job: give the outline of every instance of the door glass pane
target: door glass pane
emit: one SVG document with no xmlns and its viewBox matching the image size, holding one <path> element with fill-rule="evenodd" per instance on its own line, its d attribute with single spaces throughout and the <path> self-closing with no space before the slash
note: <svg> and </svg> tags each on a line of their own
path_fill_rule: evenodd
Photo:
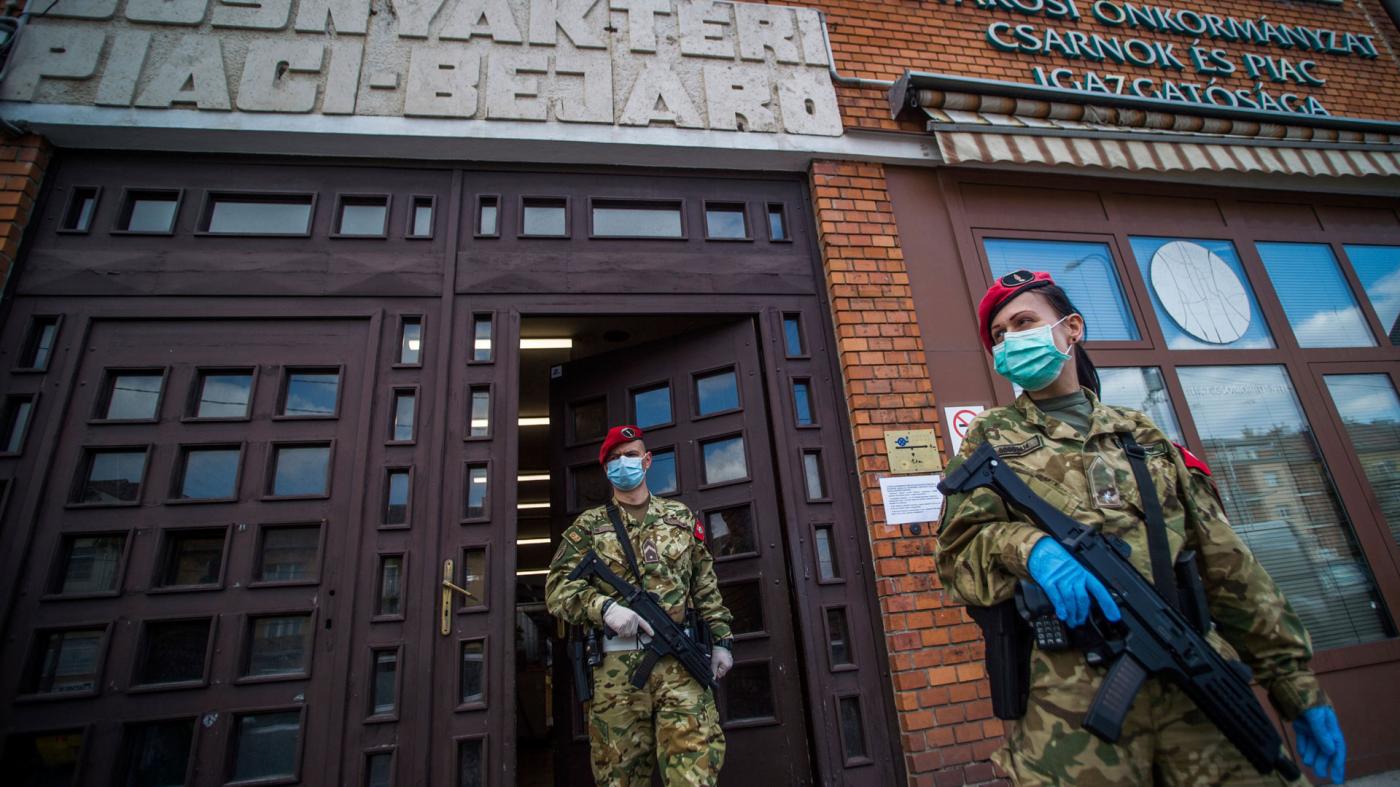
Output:
<svg viewBox="0 0 1400 787">
<path fill-rule="evenodd" d="M 64 594 L 75 594 L 109 592 L 116 590 L 121 557 L 125 542 L 125 535 L 114 534 L 110 535 L 70 535 L 63 539 L 63 565 L 60 572 L 57 592 Z"/>
<path fill-rule="evenodd" d="M 20 367 L 28 369 L 46 369 L 55 343 L 58 326 L 57 318 L 46 317 L 44 318 L 35 318 L 31 325 Z"/>
<path fill-rule="evenodd" d="M 485 787 L 482 738 L 458 741 L 458 770 L 457 787 Z"/>
<path fill-rule="evenodd" d="M 218 582 L 221 568 L 225 534 L 223 530 L 172 532 L 168 537 L 167 551 L 162 573 L 158 584 L 163 587 L 210 584 Z"/>
<path fill-rule="evenodd" d="M 473 388 L 471 391 L 469 425 L 469 437 L 484 437 L 490 435 L 490 390 L 485 388 Z"/>
<path fill-rule="evenodd" d="M 365 787 L 392 787 L 392 753 L 385 752 L 367 755 Z"/>
<path fill-rule="evenodd" d="M 706 483 L 711 484 L 746 478 L 748 474 L 744 449 L 744 442 L 742 436 L 728 438 L 702 443 L 705 479 Z"/>
<path fill-rule="evenodd" d="M 477 227 L 477 234 L 484 235 L 497 235 L 498 206 L 496 197 L 482 197 L 479 202 L 479 209 Z"/>
<path fill-rule="evenodd" d="M 1324 376 L 1333 401 L 1346 427 L 1351 444 L 1364 470 L 1393 538 L 1400 544 L 1400 397 L 1387 374 L 1344 374 Z"/>
<path fill-rule="evenodd" d="M 744 207 L 741 203 L 732 205 L 710 205 L 706 207 L 705 215 L 707 228 L 707 237 L 713 239 L 743 239 L 748 237 Z"/>
<path fill-rule="evenodd" d="M 660 425 L 672 423 L 671 395 L 669 385 L 662 385 L 633 393 L 633 424 L 644 430 Z"/>
<path fill-rule="evenodd" d="M 646 474 L 647 488 L 654 494 L 669 494 L 679 491 L 676 460 L 676 455 L 674 449 L 667 449 L 652 452 L 652 463 Z"/>
<path fill-rule="evenodd" d="M 1388 636 L 1389 623 L 1383 615 L 1375 588 L 1314 437 L 1283 366 L 1226 366 L 1222 367 L 1183 367 L 1178 370 L 1189 408 L 1199 431 L 1231 524 L 1282 590 L 1305 624 L 1316 649 L 1323 649 L 1372 641 Z"/>
<path fill-rule="evenodd" d="M 814 419 L 811 396 L 811 387 L 809 382 L 805 380 L 794 380 L 793 389 L 795 415 L 798 426 L 808 426 L 814 424 Z"/>
<path fill-rule="evenodd" d="M 140 684 L 174 683 L 201 680 L 204 674 L 211 623 L 209 619 L 197 620 L 148 622 L 145 627 L 145 640 L 142 647 L 140 663 L 135 680 Z"/>
<path fill-rule="evenodd" d="M 1107 404 L 1133 409 L 1146 414 L 1174 442 L 1181 444 L 1184 440 L 1160 369 L 1153 367 L 1122 367 L 1110 368 L 1100 367 L 1098 371 L 1101 384 L 1101 401 Z"/>
<path fill-rule="evenodd" d="M 319 525 L 289 527 L 263 527 L 263 540 L 256 577 L 260 581 L 297 581 L 314 579 L 317 573 L 320 530 Z"/>
<path fill-rule="evenodd" d="M 756 581 L 749 581 L 722 585 L 722 596 L 733 617 L 731 628 L 734 635 L 762 632 L 766 630 L 760 583 Z"/>
<path fill-rule="evenodd" d="M 1375 346 L 1375 340 L 1329 246 L 1325 244 L 1257 242 L 1256 247 L 1300 346 L 1305 347 L 1328 347 Z"/>
<path fill-rule="evenodd" d="M 404 318 L 402 325 L 400 343 L 400 352 L 399 363 L 407 365 L 420 364 L 422 344 L 422 322 L 420 318 Z"/>
<path fill-rule="evenodd" d="M 433 204 L 432 200 L 424 198 L 415 200 L 413 209 L 412 230 L 411 234 L 415 237 L 428 237 L 432 235 L 433 229 Z"/>
<path fill-rule="evenodd" d="M 165 196 L 150 195 L 137 197 L 131 200 L 130 214 L 125 230 L 135 232 L 169 232 L 172 228 L 178 204 L 175 195 Z"/>
<path fill-rule="evenodd" d="M 343 204 L 337 233 L 343 235 L 368 236 L 379 236 L 384 234 L 387 205 L 382 199 L 372 202 L 368 201 L 356 202 L 347 201 Z"/>
<path fill-rule="evenodd" d="M 218 448 L 214 449 L 188 449 L 185 454 L 183 473 L 178 495 L 182 499 L 220 499 L 237 497 L 236 485 L 241 451 L 237 448 Z"/>
<path fill-rule="evenodd" d="M 683 236 L 680 205 L 637 207 L 604 207 L 595 205 L 593 209 L 593 234 L 598 237 L 640 237 L 679 238 Z"/>
<path fill-rule="evenodd" d="M 374 651 L 372 701 L 371 714 L 389 714 L 395 712 L 396 704 L 398 657 L 397 650 Z"/>
<path fill-rule="evenodd" d="M 803 452 L 803 466 L 807 495 L 808 499 L 816 500 L 825 498 L 824 479 L 820 459 L 820 452 L 814 451 Z"/>
<path fill-rule="evenodd" d="M 7 736 L 3 757 L 0 761 L 0 767 L 6 774 L 29 774 L 25 787 L 32 785 L 36 787 L 65 787 L 74 784 L 83 744 L 83 732 L 79 730 L 48 732 L 34 734 L 14 733 Z"/>
<path fill-rule="evenodd" d="M 403 557 L 399 555 L 381 556 L 379 575 L 380 579 L 376 607 L 376 615 L 402 615 L 402 601 Z"/>
<path fill-rule="evenodd" d="M 127 787 L 182 787 L 186 782 L 195 723 L 192 718 L 127 725 L 123 743 L 125 768 L 123 784 Z"/>
<path fill-rule="evenodd" d="M 840 698 L 840 720 L 845 757 L 849 760 L 868 756 L 867 754 L 863 729 L 863 721 L 859 703 L 859 697 L 854 696 Z"/>
<path fill-rule="evenodd" d="M 481 314 L 474 316 L 472 357 L 472 361 L 490 361 L 492 357 L 492 314 Z"/>
<path fill-rule="evenodd" d="M 1088 340 L 1136 340 L 1140 336 L 1128 304 L 1110 248 L 1107 244 L 1091 242 L 1001 239 L 990 238 L 983 241 L 993 276 L 1000 277 L 1017 270 L 1047 271 L 1065 292 L 1088 324 Z"/>
<path fill-rule="evenodd" d="M 224 234 L 289 234 L 301 235 L 307 232 L 311 215 L 311 197 L 282 201 L 275 201 L 270 199 L 252 200 L 242 200 L 220 197 L 215 200 L 209 220 L 208 232 Z"/>
<path fill-rule="evenodd" d="M 563 200 L 541 200 L 539 201 L 526 201 L 524 205 L 523 234 L 541 236 L 566 236 L 566 214 Z"/>
<path fill-rule="evenodd" d="M 322 495 L 328 491 L 328 479 L 330 446 L 313 446 L 277 447 L 275 453 L 275 468 L 272 495 L 277 496 Z"/>
<path fill-rule="evenodd" d="M 27 686 L 31 693 L 56 694 L 93 691 L 96 687 L 96 673 L 104 631 L 100 629 L 76 629 L 70 630 L 40 632 L 37 636 L 37 646 Z"/>
<path fill-rule="evenodd" d="M 104 503 L 127 502 L 139 500 L 146 459 L 146 450 L 129 451 L 98 451 L 91 455 L 86 478 L 78 492 L 76 503 Z"/>
<path fill-rule="evenodd" d="M 8 400 L 4 417 L 5 430 L 3 450 L 9 453 L 18 453 L 22 447 L 33 405 L 33 397 L 12 397 Z"/>
<path fill-rule="evenodd" d="M 469 640 L 461 643 L 461 659 L 459 681 L 459 704 L 472 704 L 484 702 L 485 653 L 483 640 Z"/>
<path fill-rule="evenodd" d="M 823 581 L 833 580 L 841 577 L 834 547 L 831 525 L 825 525 L 815 528 L 815 545 L 817 554 L 819 578 Z"/>
<path fill-rule="evenodd" d="M 309 614 L 254 618 L 252 622 L 245 676 L 266 676 L 305 673 L 308 666 L 308 649 L 311 630 Z"/>
<path fill-rule="evenodd" d="M 570 510 L 579 511 L 592 507 L 605 504 L 610 497 L 612 489 L 601 466 L 595 462 L 570 468 L 572 497 Z"/>
<path fill-rule="evenodd" d="M 828 629 L 830 658 L 832 666 L 854 664 L 851 652 L 851 645 L 845 607 L 838 607 L 826 610 Z"/>
<path fill-rule="evenodd" d="M 395 470 L 389 472 L 387 476 L 387 490 L 383 523 L 387 525 L 399 525 L 407 523 L 407 512 L 409 503 L 410 487 L 410 473 L 405 470 Z"/>
<path fill-rule="evenodd" d="M 1400 345 L 1400 246 L 1356 246 L 1350 245 L 1345 247 L 1346 253 L 1391 343 Z"/>
<path fill-rule="evenodd" d="M 464 607 L 477 607 L 485 605 L 487 572 L 486 553 L 485 548 L 470 548 L 463 551 L 461 587 L 468 591 L 469 596 L 461 600 Z"/>
<path fill-rule="evenodd" d="M 1230 241 L 1139 237 L 1131 239 L 1131 245 L 1147 286 L 1153 307 L 1169 348 L 1174 349 L 1254 349 L 1275 347 L 1272 337 L 1234 246 Z M 1091 332 L 1096 327 L 1090 319 Z"/>
<path fill-rule="evenodd" d="M 787 232 L 784 212 L 781 205 L 768 205 L 767 212 L 769 227 L 770 239 L 774 241 L 782 241 L 790 239 Z"/>
<path fill-rule="evenodd" d="M 756 537 L 751 506 L 746 504 L 709 512 L 707 516 L 707 541 L 713 554 L 717 557 L 732 555 L 753 553 L 757 551 Z"/>
<path fill-rule="evenodd" d="M 572 442 L 579 443 L 602 439 L 608 430 L 606 408 L 606 400 L 601 398 L 570 404 L 573 435 Z"/>
<path fill-rule="evenodd" d="M 785 314 L 783 321 L 785 349 L 787 357 L 798 357 L 806 354 L 804 340 L 802 333 L 800 314 Z"/>
<path fill-rule="evenodd" d="M 697 407 L 697 414 L 703 416 L 739 408 L 739 396 L 735 372 L 730 369 L 723 371 L 696 377 L 695 382 Z"/>
<path fill-rule="evenodd" d="M 726 720 L 731 721 L 743 719 L 772 718 L 775 712 L 769 663 L 765 661 L 751 664 L 736 664 L 721 683 L 725 700 Z"/>
<path fill-rule="evenodd" d="M 411 441 L 414 437 L 414 426 L 416 402 L 416 394 L 411 391 L 399 391 L 395 393 L 394 400 L 395 405 L 391 439 L 395 441 Z"/>
<path fill-rule="evenodd" d="M 487 500 L 489 488 L 487 465 L 469 465 L 467 472 L 467 483 L 465 517 L 469 519 L 485 517 L 487 513 Z"/>
<path fill-rule="evenodd" d="M 241 418 L 248 416 L 253 377 L 251 373 L 225 372 L 201 372 L 198 387 L 198 397 L 194 415 L 198 418 Z"/>
<path fill-rule="evenodd" d="M 163 374 L 126 374 L 114 375 L 111 379 L 106 401 L 106 407 L 100 418 L 113 420 L 143 420 L 155 418 L 163 380 Z"/>
<path fill-rule="evenodd" d="M 90 229 L 92 218 L 97 204 L 98 190 L 94 188 L 79 188 L 74 190 L 68 209 L 64 216 L 60 227 L 64 230 L 86 232 Z"/>
<path fill-rule="evenodd" d="M 288 376 L 287 389 L 281 414 L 292 416 L 323 416 L 334 415 L 336 408 L 339 377 L 339 372 L 320 372 L 294 371 Z"/>
<path fill-rule="evenodd" d="M 290 777 L 295 774 L 300 726 L 300 713 L 296 711 L 261 713 L 239 716 L 235 725 L 235 754 L 232 780 L 246 780 Z"/>
</svg>

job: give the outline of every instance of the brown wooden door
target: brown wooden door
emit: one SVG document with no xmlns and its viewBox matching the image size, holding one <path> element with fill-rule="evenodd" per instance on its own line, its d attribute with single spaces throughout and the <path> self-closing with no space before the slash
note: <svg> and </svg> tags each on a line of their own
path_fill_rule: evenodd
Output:
<svg viewBox="0 0 1400 787">
<path fill-rule="evenodd" d="M 718 704 L 728 747 L 721 784 L 804 784 L 811 780 L 801 678 L 795 648 L 792 608 L 759 354 L 752 322 L 746 318 L 717 329 L 587 358 L 561 366 L 553 379 L 551 397 L 553 506 L 555 540 L 581 511 L 605 501 L 611 492 L 597 458 L 602 436 L 610 425 L 637 423 L 654 458 L 648 481 L 653 493 L 682 500 L 704 520 L 724 601 L 734 615 L 735 667 L 722 682 Z M 566 659 L 556 657 L 555 728 L 559 737 L 556 783 L 573 785 L 591 782 L 583 713 L 575 701 Z M 554 652 L 564 654 L 562 641 Z"/>
</svg>

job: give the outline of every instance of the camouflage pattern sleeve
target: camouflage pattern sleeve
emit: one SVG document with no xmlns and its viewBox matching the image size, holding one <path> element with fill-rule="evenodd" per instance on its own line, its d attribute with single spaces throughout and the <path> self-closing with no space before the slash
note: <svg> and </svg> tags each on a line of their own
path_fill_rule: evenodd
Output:
<svg viewBox="0 0 1400 787">
<path fill-rule="evenodd" d="M 584 579 L 568 580 L 568 575 L 592 547 L 592 539 L 589 529 L 576 520 L 564 533 L 559 546 L 551 562 L 546 584 L 546 602 L 549 613 L 571 624 L 602 626 L 602 609 L 606 597 Z"/>
<path fill-rule="evenodd" d="M 1188 469 L 1178 453 L 1176 461 L 1192 530 L 1187 546 L 1198 550 L 1211 615 L 1221 635 L 1238 650 L 1285 720 L 1292 720 L 1308 709 L 1328 702 L 1308 664 L 1312 654 L 1311 643 L 1303 624 L 1277 586 L 1229 524 L 1211 479 L 1198 469 Z"/>
<path fill-rule="evenodd" d="M 689 517 L 696 523 L 689 552 L 692 562 L 690 595 L 692 603 L 710 627 L 712 638 L 717 641 L 732 636 L 732 615 L 723 602 L 714 568 L 714 559 L 709 549 L 700 536 L 704 531 L 692 512 Z"/>
<path fill-rule="evenodd" d="M 1031 548 L 1044 534 L 1022 515 L 1010 511 L 999 496 L 986 488 L 979 488 L 970 493 L 952 495 L 945 500 L 938 535 L 937 569 L 944 588 L 965 605 L 989 606 L 1011 598 L 1016 580 L 1028 577 L 1026 565 Z M 986 440 L 985 428 L 989 417 L 995 418 L 998 410 L 991 410 L 981 415 L 973 422 L 957 456 L 949 464 L 945 472 L 950 474 Z"/>
</svg>

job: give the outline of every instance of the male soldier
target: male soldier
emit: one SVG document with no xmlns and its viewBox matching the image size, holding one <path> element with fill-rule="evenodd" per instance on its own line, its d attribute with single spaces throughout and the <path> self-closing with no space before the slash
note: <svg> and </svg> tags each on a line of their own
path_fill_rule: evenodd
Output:
<svg viewBox="0 0 1400 787">
<path fill-rule="evenodd" d="M 701 523 L 682 502 L 650 496 L 645 480 L 652 458 L 642 441 L 643 432 L 635 426 L 617 426 L 608 432 L 599 454 L 642 576 L 634 577 L 605 505 L 585 511 L 566 531 L 551 564 L 546 597 L 549 612 L 571 624 L 608 628 L 615 636 L 604 638 L 604 658 L 594 672 L 594 693 L 589 712 L 589 732 L 593 775 L 598 785 L 649 785 L 659 754 L 663 779 L 666 785 L 715 785 L 726 750 L 713 695 L 673 657 L 662 658 L 642 689 L 632 687 L 629 676 L 647 654 L 643 643 L 656 632 L 635 612 L 625 606 L 610 587 L 603 591 L 585 579 L 570 580 L 566 577 L 591 549 L 615 572 L 656 596 L 675 622 L 681 622 L 689 605 L 699 611 L 715 642 L 710 669 L 718 680 L 732 667 L 731 613 L 724 607 Z"/>
</svg>

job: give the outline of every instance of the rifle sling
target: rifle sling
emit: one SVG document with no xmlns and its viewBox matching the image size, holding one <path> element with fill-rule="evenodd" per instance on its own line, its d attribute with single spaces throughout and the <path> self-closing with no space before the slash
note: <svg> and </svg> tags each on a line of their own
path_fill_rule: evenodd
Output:
<svg viewBox="0 0 1400 787">
<path fill-rule="evenodd" d="M 622 520 L 620 512 L 615 502 L 611 500 L 607 503 L 606 509 L 617 538 L 620 543 L 629 566 L 636 578 L 639 587 L 645 592 L 643 576 L 636 561 L 633 547 Z"/>
<path fill-rule="evenodd" d="M 1180 610 L 1180 603 L 1161 504 L 1149 470 L 1146 464 L 1146 453 L 1129 432 L 1121 432 L 1120 438 L 1138 487 L 1146 521 L 1147 536 L 1154 584 L 1159 594 L 1173 609 Z"/>
</svg>

